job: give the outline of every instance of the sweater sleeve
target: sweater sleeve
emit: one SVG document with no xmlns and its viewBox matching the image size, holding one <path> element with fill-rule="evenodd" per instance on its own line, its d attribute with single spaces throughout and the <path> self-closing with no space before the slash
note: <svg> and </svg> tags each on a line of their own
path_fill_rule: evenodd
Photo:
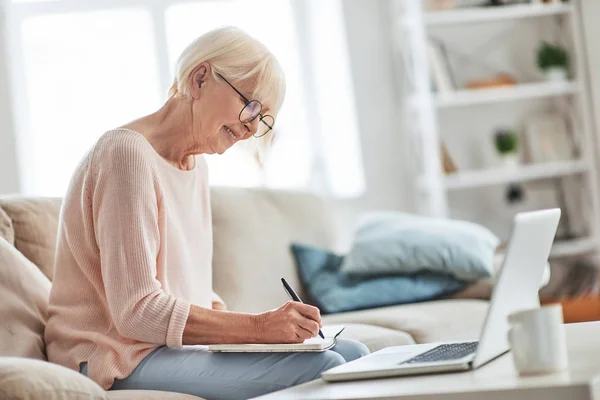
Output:
<svg viewBox="0 0 600 400">
<path fill-rule="evenodd" d="M 140 143 L 130 139 L 124 139 L 123 142 L 117 142 L 93 155 L 91 176 L 93 186 L 85 190 L 93 190 L 92 202 L 95 234 L 100 255 L 101 271 L 109 309 L 119 335 L 135 340 L 173 347 L 181 347 L 183 334 L 191 304 L 166 293 L 157 279 L 156 261 L 160 248 L 158 210 L 160 198 L 155 187 L 155 179 L 150 156 Z"/>
</svg>

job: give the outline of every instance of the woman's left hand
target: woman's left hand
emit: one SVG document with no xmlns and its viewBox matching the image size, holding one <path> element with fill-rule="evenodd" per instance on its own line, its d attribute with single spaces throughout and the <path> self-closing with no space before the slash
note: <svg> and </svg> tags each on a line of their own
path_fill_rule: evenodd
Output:
<svg viewBox="0 0 600 400">
<path fill-rule="evenodd" d="M 213 301 L 212 304 L 212 309 L 217 310 L 227 310 L 227 308 L 225 304 L 221 302 L 215 301 Z"/>
</svg>

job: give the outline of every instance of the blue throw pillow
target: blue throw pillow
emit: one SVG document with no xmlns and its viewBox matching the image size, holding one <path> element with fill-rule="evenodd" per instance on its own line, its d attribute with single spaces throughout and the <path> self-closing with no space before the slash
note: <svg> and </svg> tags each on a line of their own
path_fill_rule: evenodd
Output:
<svg viewBox="0 0 600 400">
<path fill-rule="evenodd" d="M 410 276 L 399 276 L 368 279 L 359 279 L 350 277 L 341 271 L 340 267 L 343 261 L 343 257 L 319 248 L 293 243 L 291 248 L 299 273 L 300 278 L 309 297 L 308 302 L 318 307 L 325 314 L 379 307 L 384 306 L 417 302 L 429 300 L 460 291 L 465 287 L 465 283 L 457 280 L 451 276 L 426 272 Z"/>
<path fill-rule="evenodd" d="M 428 271 L 451 275 L 462 281 L 474 281 L 492 276 L 494 272 L 493 260 L 496 248 L 500 241 L 491 231 L 480 225 L 466 221 L 436 218 L 397 212 L 373 212 L 364 216 L 355 235 L 351 249 L 342 266 L 343 271 L 352 276 L 372 276 L 412 274 L 423 271 Z"/>
</svg>

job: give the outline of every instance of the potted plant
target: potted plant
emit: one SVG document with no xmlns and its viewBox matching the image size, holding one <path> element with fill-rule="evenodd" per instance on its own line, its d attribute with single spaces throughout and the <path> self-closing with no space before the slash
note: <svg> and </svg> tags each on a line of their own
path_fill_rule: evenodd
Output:
<svg viewBox="0 0 600 400">
<path fill-rule="evenodd" d="M 556 44 L 552 44 L 544 41 L 537 50 L 537 65 L 544 73 L 546 80 L 552 81 L 563 80 L 567 80 L 567 70 L 569 66 L 569 55 L 566 49 L 560 45 Z"/>
<path fill-rule="evenodd" d="M 519 141 L 518 139 L 518 135 L 515 131 L 507 129 L 503 129 L 498 131 L 497 131 L 494 137 L 495 146 L 498 153 L 502 157 L 503 163 L 507 166 L 514 166 L 518 165 L 519 161 L 518 146 Z"/>
</svg>

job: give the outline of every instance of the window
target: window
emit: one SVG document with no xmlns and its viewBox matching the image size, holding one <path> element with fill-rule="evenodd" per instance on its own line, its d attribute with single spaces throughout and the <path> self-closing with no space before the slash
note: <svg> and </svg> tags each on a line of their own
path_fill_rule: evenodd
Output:
<svg viewBox="0 0 600 400">
<path fill-rule="evenodd" d="M 207 156 L 211 183 L 220 185 L 255 186 L 321 190 L 344 196 L 359 194 L 364 188 L 347 58 L 343 50 L 345 46 L 340 1 L 333 1 L 325 7 L 326 17 L 318 17 L 324 6 L 313 1 L 300 5 L 292 0 L 232 0 L 184 2 L 169 0 L 147 2 L 139 0 L 57 0 L 53 1 L 15 0 L 9 4 L 9 53 L 12 64 L 18 145 L 25 194 L 63 196 L 73 170 L 86 151 L 105 131 L 157 110 L 166 98 L 166 92 L 172 80 L 172 68 L 179 54 L 190 41 L 209 30 L 224 25 L 236 25 L 262 41 L 276 55 L 286 74 L 288 89 L 284 105 L 277 118 L 277 136 L 264 168 L 260 169 L 243 151 L 234 147 L 221 156 Z"/>
<path fill-rule="evenodd" d="M 47 15 L 29 18 L 22 24 L 22 34 L 25 86 L 29 119 L 26 141 L 27 151 L 21 152 L 21 156 L 26 156 L 25 182 L 29 191 L 46 195 L 60 195 L 64 193 L 73 170 L 84 154 L 105 130 L 151 112 L 160 105 L 160 97 L 154 50 L 147 38 L 152 35 L 151 22 L 147 11 L 136 9 Z"/>
</svg>

